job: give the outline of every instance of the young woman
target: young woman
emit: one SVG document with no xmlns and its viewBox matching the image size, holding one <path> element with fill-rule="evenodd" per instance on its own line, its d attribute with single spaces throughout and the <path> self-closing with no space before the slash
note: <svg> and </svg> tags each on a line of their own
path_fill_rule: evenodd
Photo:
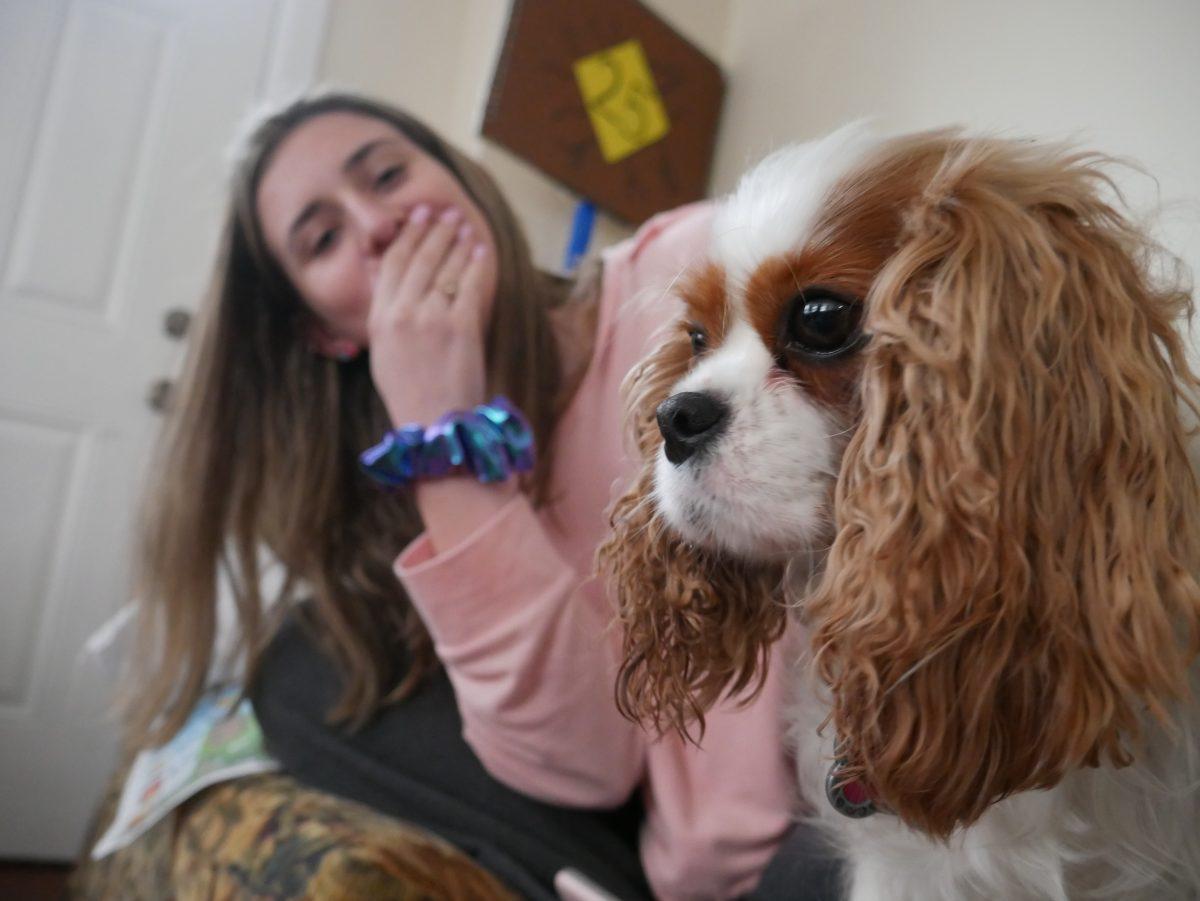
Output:
<svg viewBox="0 0 1200 901">
<path fill-rule="evenodd" d="M 590 575 L 608 504 L 631 470 L 623 451 L 619 383 L 676 311 L 666 291 L 672 278 L 706 248 L 710 215 L 703 205 L 660 216 L 604 256 L 592 276 L 565 290 L 535 270 L 518 226 L 489 176 L 419 123 L 389 107 L 353 96 L 328 95 L 295 103 L 258 125 L 238 166 L 215 290 L 201 319 L 147 509 L 139 590 L 148 601 L 142 631 L 146 677 L 133 722 L 135 734 L 160 739 L 179 727 L 203 689 L 220 645 L 215 582 L 219 567 L 233 574 L 236 636 L 248 666 L 253 699 L 271 749 L 300 781 L 352 797 L 443 834 L 524 895 L 546 895 L 560 870 L 576 869 L 623 898 L 651 891 L 662 897 L 731 897 L 750 890 L 788 825 L 794 797 L 778 733 L 779 685 L 772 680 L 750 706 L 730 705 L 709 717 L 701 746 L 655 737 L 619 716 L 612 699 L 619 644 L 604 588 Z M 422 479 L 388 491 L 364 476 L 357 457 L 389 431 L 483 404 L 500 394 L 527 419 L 538 450 L 533 471 L 485 484 L 468 474 Z M 264 592 L 263 560 L 276 560 L 284 575 L 278 591 Z"/>
</svg>

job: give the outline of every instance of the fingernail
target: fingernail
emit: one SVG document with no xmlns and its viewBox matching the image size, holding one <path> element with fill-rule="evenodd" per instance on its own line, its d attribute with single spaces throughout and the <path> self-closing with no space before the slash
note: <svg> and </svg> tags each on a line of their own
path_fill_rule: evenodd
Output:
<svg viewBox="0 0 1200 901">
<path fill-rule="evenodd" d="M 419 204 L 413 211 L 411 217 L 411 221 L 416 224 L 424 223 L 429 217 L 431 212 L 430 207 L 425 204 Z"/>
<path fill-rule="evenodd" d="M 461 217 L 461 213 L 456 207 L 450 207 L 443 211 L 441 215 L 441 221 L 450 224 L 458 221 Z"/>
<path fill-rule="evenodd" d="M 469 223 L 465 223 L 458 229 L 457 236 L 457 240 L 464 241 L 471 237 L 473 231 L 472 227 Z"/>
</svg>

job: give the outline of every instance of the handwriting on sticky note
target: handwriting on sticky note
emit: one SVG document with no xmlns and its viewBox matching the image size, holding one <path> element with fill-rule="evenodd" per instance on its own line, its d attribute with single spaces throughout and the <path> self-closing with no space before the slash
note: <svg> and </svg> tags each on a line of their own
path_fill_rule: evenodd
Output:
<svg viewBox="0 0 1200 901">
<path fill-rule="evenodd" d="M 670 131 L 670 123 L 640 42 L 634 38 L 580 59 L 573 64 L 576 80 L 603 156 L 607 163 L 614 163 L 663 138 Z"/>
</svg>

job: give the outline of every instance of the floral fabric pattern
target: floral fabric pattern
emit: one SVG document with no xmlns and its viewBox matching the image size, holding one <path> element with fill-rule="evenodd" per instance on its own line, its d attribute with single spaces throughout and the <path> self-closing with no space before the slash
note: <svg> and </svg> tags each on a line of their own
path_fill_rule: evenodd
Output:
<svg viewBox="0 0 1200 901">
<path fill-rule="evenodd" d="M 71 897 L 99 901 L 135 899 L 211 899 L 215 901 L 301 899 L 412 901 L 427 899 L 461 899 L 507 901 L 516 897 L 494 877 L 444 840 L 418 827 L 385 816 L 356 803 L 304 787 L 286 775 L 270 774 L 243 778 L 215 785 L 190 800 L 129 846 L 99 861 L 85 859 L 72 877 Z M 88 848 L 112 816 L 122 780 L 119 773 L 109 790 L 91 830 Z"/>
</svg>

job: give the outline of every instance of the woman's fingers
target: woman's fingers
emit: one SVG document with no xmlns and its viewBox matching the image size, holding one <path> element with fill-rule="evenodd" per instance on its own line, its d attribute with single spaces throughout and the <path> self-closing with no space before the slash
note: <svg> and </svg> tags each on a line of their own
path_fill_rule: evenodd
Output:
<svg viewBox="0 0 1200 901">
<path fill-rule="evenodd" d="M 410 261 L 428 230 L 432 212 L 429 206 L 421 204 L 413 210 L 384 254 L 380 266 L 379 280 L 375 296 L 391 300 L 404 276 Z"/>
<path fill-rule="evenodd" d="M 458 281 L 458 288 L 453 311 L 482 325 L 484 315 L 486 296 L 486 286 L 484 280 L 485 269 L 483 262 L 488 250 L 486 244 L 476 241 L 463 241 L 469 245 L 466 262 Z"/>
<path fill-rule="evenodd" d="M 406 270 L 401 277 L 399 288 L 408 297 L 415 301 L 426 296 L 431 289 L 434 276 L 438 273 L 453 243 L 462 219 L 462 212 L 453 207 L 443 211 L 411 256 Z"/>
<path fill-rule="evenodd" d="M 430 290 L 452 303 L 459 292 L 462 274 L 468 262 L 471 248 L 475 242 L 473 238 L 473 229 L 467 223 L 458 227 L 453 243 L 440 268 L 433 277 Z"/>
</svg>

